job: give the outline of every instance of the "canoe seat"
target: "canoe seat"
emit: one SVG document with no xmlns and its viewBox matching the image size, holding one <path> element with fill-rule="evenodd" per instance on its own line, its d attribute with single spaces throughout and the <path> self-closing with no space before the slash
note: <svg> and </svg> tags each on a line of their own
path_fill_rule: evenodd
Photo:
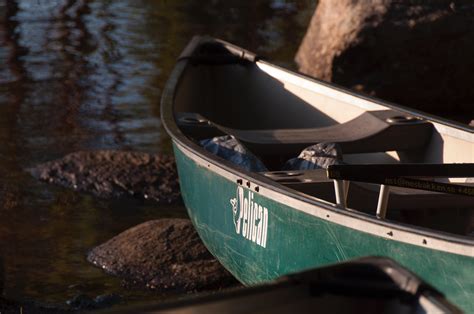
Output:
<svg viewBox="0 0 474 314">
<path fill-rule="evenodd" d="M 474 230 L 474 203 L 472 197 L 432 192 L 395 187 L 391 187 L 388 202 L 388 207 L 386 219 L 412 225 L 455 234 L 473 236 Z M 332 203 L 337 203 L 334 191 L 334 183 L 326 177 L 324 169 L 319 176 L 319 181 L 313 174 L 310 178 L 300 172 L 296 171 L 286 173 L 281 171 L 262 173 L 267 177 L 275 180 L 287 187 Z M 347 200 L 348 208 L 376 216 L 380 187 L 378 185 L 350 182 Z"/>
<path fill-rule="evenodd" d="M 388 202 L 387 219 L 404 223 L 462 235 L 472 235 L 474 231 L 474 203 L 472 197 L 396 187 L 391 187 Z M 260 173 L 265 176 L 287 187 L 332 203 L 336 203 L 335 191 L 333 181 L 327 178 L 326 171 L 322 170 L 298 171 L 280 171 Z M 372 215 L 376 214 L 377 203 L 380 189 L 379 185 L 351 182 L 349 188 L 347 203 L 348 208 Z M 471 182 L 469 185 L 474 186 Z"/>
<path fill-rule="evenodd" d="M 423 147 L 430 140 L 432 133 L 432 123 L 409 116 L 393 110 L 382 110 L 380 111 L 368 111 L 345 123 L 325 127 L 313 128 L 243 130 L 230 128 L 218 125 L 195 113 L 180 113 L 177 120 L 180 126 L 188 135 L 200 137 L 205 135 L 210 136 L 221 134 L 228 134 L 234 136 L 256 154 L 263 155 L 295 155 L 308 146 L 318 143 L 325 142 L 338 143 L 343 153 L 362 153 L 411 150 Z"/>
<path fill-rule="evenodd" d="M 391 187 L 388 207 L 390 211 L 394 209 L 403 210 L 438 209 L 442 209 L 465 208 L 474 210 L 474 204 L 473 197 L 460 195 L 456 195 L 413 189 L 397 187 Z M 322 169 L 320 170 L 298 171 L 277 171 L 260 173 L 265 176 L 283 185 L 301 192 L 335 203 L 335 196 L 333 180 L 327 178 L 326 170 Z M 379 194 L 379 185 L 355 182 L 351 182 L 348 195 L 348 207 L 353 208 L 370 208 L 375 210 Z M 474 185 L 469 183 L 465 185 Z"/>
</svg>

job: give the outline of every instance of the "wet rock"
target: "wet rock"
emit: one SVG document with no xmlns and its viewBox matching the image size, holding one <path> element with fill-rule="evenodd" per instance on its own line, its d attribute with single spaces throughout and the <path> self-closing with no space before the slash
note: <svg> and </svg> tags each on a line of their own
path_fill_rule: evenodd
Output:
<svg viewBox="0 0 474 314">
<path fill-rule="evenodd" d="M 177 175 L 174 159 L 168 156 L 154 155 L 138 152 L 112 151 L 93 151 L 91 152 L 79 152 L 70 154 L 61 159 L 47 162 L 29 170 L 31 174 L 40 180 L 72 188 L 79 191 L 88 192 L 103 198 L 130 196 L 152 200 L 164 203 L 173 203 L 181 200 Z"/>
<path fill-rule="evenodd" d="M 94 299 L 87 295 L 83 294 L 80 294 L 75 296 L 70 300 L 66 302 L 72 309 L 81 311 L 86 310 L 90 310 L 101 309 L 105 308 L 110 307 L 121 302 L 121 297 L 115 294 L 106 295 L 102 295 L 98 296 Z"/>
<path fill-rule="evenodd" d="M 84 294 L 74 296 L 70 301 L 69 299 L 66 303 L 74 309 L 79 310 L 88 310 L 95 309 L 95 304 L 94 300 L 90 297 Z"/>
<path fill-rule="evenodd" d="M 183 292 L 222 288 L 237 283 L 234 279 L 207 250 L 194 229 L 190 221 L 186 219 L 161 219 L 147 222 L 131 228 L 92 250 L 88 255 L 88 260 L 109 273 L 123 278 L 128 285 L 141 286 L 160 291 L 174 291 Z"/>
<path fill-rule="evenodd" d="M 21 313 L 30 314 L 55 314 L 72 313 L 72 311 L 70 310 L 60 308 L 51 306 L 45 306 L 36 304 L 33 302 L 19 302 L 2 298 L 0 296 L 0 314 L 17 314 Z"/>
<path fill-rule="evenodd" d="M 473 109 L 474 90 L 471 86 L 471 78 L 474 71 L 474 40 L 474 3 L 443 0 L 437 1 L 422 1 L 410 0 L 396 1 L 376 0 L 372 1 L 360 0 L 320 0 L 303 41 L 296 56 L 300 71 L 321 79 L 334 82 L 353 89 L 404 105 L 440 114 L 456 113 L 456 117 L 462 117 L 459 113 L 467 113 L 462 118 L 466 124 L 474 118 Z"/>
<path fill-rule="evenodd" d="M 115 294 L 107 294 L 105 295 L 100 295 L 95 298 L 94 301 L 98 309 L 99 308 L 105 308 L 110 307 L 119 303 L 123 300 L 122 299 L 119 295 Z"/>
</svg>

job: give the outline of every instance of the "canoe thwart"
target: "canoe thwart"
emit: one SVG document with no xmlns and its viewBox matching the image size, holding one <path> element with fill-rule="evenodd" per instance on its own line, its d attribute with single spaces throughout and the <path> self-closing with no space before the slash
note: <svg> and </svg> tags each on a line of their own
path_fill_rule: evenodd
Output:
<svg viewBox="0 0 474 314">
<path fill-rule="evenodd" d="M 308 146 L 318 143 L 326 142 L 339 144 L 343 153 L 363 153 L 393 151 L 400 151 L 418 149 L 428 143 L 432 134 L 432 125 L 427 121 L 404 116 L 399 112 L 392 110 L 381 110 L 379 111 L 368 111 L 345 123 L 325 127 L 313 128 L 283 129 L 242 130 L 220 127 L 221 130 L 234 136 L 249 147 L 253 151 L 262 155 L 275 154 L 285 154 L 289 152 L 297 153 Z"/>
<path fill-rule="evenodd" d="M 394 151 L 402 151 L 420 149 L 428 143 L 432 134 L 432 124 L 427 121 L 403 115 L 399 112 L 392 110 L 382 110 L 378 111 L 368 111 L 345 123 L 326 127 L 312 128 L 244 130 L 222 126 L 209 120 L 197 113 L 178 113 L 177 118 L 179 127 L 186 131 L 188 136 L 201 138 L 202 135 L 230 134 L 243 143 L 253 152 L 260 155 L 297 155 L 302 150 L 311 145 L 326 142 L 339 144 L 343 153 L 364 153 Z M 204 122 L 191 124 L 186 122 L 186 117 L 192 116 Z"/>
</svg>

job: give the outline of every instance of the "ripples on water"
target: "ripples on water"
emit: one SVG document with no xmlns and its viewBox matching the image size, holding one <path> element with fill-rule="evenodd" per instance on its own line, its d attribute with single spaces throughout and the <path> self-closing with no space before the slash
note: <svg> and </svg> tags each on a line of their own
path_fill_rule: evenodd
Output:
<svg viewBox="0 0 474 314">
<path fill-rule="evenodd" d="M 87 250 L 135 224 L 158 217 L 184 216 L 183 209 L 129 201 L 107 201 L 37 182 L 24 172 L 24 168 L 80 150 L 103 149 L 126 149 L 170 153 L 170 142 L 159 121 L 159 103 L 161 90 L 178 54 L 194 34 L 208 34 L 225 39 L 259 53 L 284 66 L 291 67 L 293 58 L 314 8 L 314 1 L 261 1 L 213 0 L 205 1 L 183 0 L 168 1 L 122 0 L 0 0 L 0 255 L 5 259 L 6 277 L 5 296 L 61 303 L 81 291 L 93 295 L 116 292 L 134 299 L 144 299 L 150 294 L 124 290 L 117 279 L 105 275 L 84 260 Z"/>
</svg>

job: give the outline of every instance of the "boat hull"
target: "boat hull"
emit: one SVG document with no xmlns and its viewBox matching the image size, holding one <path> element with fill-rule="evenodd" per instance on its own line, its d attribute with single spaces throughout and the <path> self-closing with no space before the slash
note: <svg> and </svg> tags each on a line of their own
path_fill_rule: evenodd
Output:
<svg viewBox="0 0 474 314">
<path fill-rule="evenodd" d="M 207 161 L 178 143 L 174 143 L 174 149 L 179 175 L 182 195 L 190 217 L 202 240 L 210 251 L 238 280 L 247 285 L 252 285 L 272 280 L 282 275 L 360 257 L 373 255 L 390 257 L 413 272 L 445 294 L 449 300 L 468 312 L 474 312 L 474 259 L 470 257 L 394 240 L 386 236 L 379 236 L 346 226 L 331 221 L 332 212 L 322 209 L 328 219 L 323 219 L 316 205 L 313 213 L 292 206 L 292 198 L 284 195 L 281 199 L 275 199 L 275 191 L 271 194 L 265 189 L 259 188 L 244 179 L 236 179 L 225 169 Z"/>
</svg>

